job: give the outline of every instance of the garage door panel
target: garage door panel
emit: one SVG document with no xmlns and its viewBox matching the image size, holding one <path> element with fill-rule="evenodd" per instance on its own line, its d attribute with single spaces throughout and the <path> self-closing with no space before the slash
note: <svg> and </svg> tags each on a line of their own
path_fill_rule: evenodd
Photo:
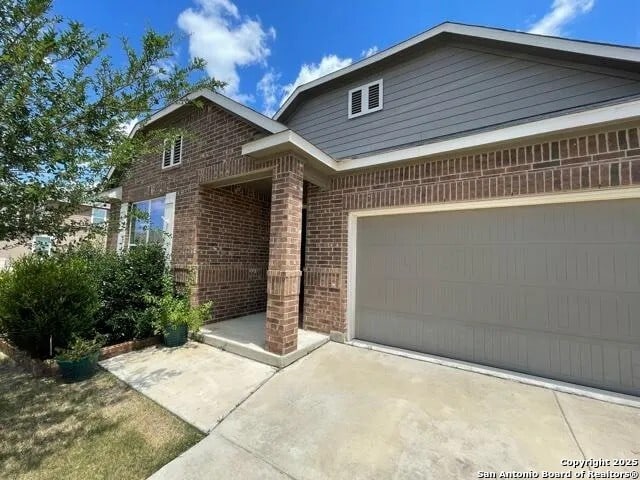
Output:
<svg viewBox="0 0 640 480">
<path fill-rule="evenodd" d="M 640 394 L 640 214 L 640 202 L 635 200 L 506 208 L 360 218 L 358 222 L 358 237 L 356 269 L 356 337 L 380 343 L 632 393 Z"/>
</svg>

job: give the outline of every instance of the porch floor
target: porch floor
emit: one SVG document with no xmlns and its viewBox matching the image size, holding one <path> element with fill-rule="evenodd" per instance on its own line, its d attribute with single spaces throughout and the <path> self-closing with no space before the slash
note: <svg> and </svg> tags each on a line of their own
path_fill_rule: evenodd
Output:
<svg viewBox="0 0 640 480">
<path fill-rule="evenodd" d="M 285 367 L 324 344 L 329 340 L 328 336 L 320 333 L 299 329 L 297 350 L 285 355 L 278 355 L 264 350 L 265 328 L 266 313 L 263 312 L 205 325 L 200 330 L 200 341 L 207 344 L 238 355 L 280 368 Z"/>
</svg>

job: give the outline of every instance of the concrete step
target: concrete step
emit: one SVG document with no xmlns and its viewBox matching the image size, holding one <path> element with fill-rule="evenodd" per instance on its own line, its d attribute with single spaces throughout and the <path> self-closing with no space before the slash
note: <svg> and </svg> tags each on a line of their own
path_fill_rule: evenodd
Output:
<svg viewBox="0 0 640 480">
<path fill-rule="evenodd" d="M 329 341 L 329 337 L 320 333 L 303 330 L 299 330 L 298 335 L 298 347 L 295 351 L 285 355 L 278 355 L 267 351 L 256 342 L 236 340 L 220 334 L 215 324 L 210 324 L 204 326 L 199 333 L 194 339 L 211 346 L 269 365 L 279 368 L 283 368 L 287 366 L 321 346 Z"/>
</svg>

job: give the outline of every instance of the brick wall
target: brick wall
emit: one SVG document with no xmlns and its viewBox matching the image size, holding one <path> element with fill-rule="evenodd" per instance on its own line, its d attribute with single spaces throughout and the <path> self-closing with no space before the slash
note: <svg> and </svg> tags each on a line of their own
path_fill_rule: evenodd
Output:
<svg viewBox="0 0 640 480">
<path fill-rule="evenodd" d="M 214 167 L 228 173 L 236 164 L 242 164 L 247 169 L 253 169 L 253 160 L 241 155 L 241 146 L 263 132 L 211 103 L 206 102 L 202 108 L 187 107 L 155 124 L 158 128 L 172 126 L 186 129 L 187 133 L 183 141 L 182 163 L 178 166 L 165 169 L 161 169 L 161 154 L 150 155 L 134 163 L 123 182 L 123 202 L 132 202 L 160 197 L 170 192 L 176 192 L 176 199 L 173 250 L 172 255 L 175 264 L 193 264 L 195 253 L 196 223 L 200 185 L 207 182 L 201 173 Z"/>
<path fill-rule="evenodd" d="M 618 188 L 640 184 L 640 149 L 637 125 L 599 131 L 490 148 L 395 166 L 333 176 L 328 191 L 310 185 L 307 194 L 307 229 L 304 308 L 304 327 L 322 331 L 346 331 L 347 233 L 347 212 L 361 209 L 460 201 L 605 188 Z M 168 192 L 177 192 L 172 259 L 178 269 L 196 268 L 199 282 L 196 299 L 214 299 L 217 319 L 265 310 L 265 292 L 269 287 L 266 265 L 269 257 L 265 236 L 269 229 L 269 198 L 238 188 L 213 189 L 202 185 L 226 177 L 239 175 L 260 169 L 277 169 L 288 161 L 292 166 L 290 172 L 281 171 L 286 184 L 289 200 L 297 205 L 303 167 L 293 155 L 285 155 L 262 162 L 241 156 L 241 146 L 263 132 L 215 106 L 207 105 L 203 110 L 190 109 L 167 119 L 175 125 L 185 126 L 191 134 L 184 141 L 183 165 L 162 171 L 159 158 L 148 158 L 136 164 L 123 184 L 123 201 L 128 202 L 158 197 Z M 272 275 L 275 282 L 270 291 L 291 292 L 295 283 L 295 254 L 291 251 Z M 274 307 L 286 310 L 291 322 L 271 322 L 284 343 L 273 348 L 287 350 L 291 347 L 289 336 L 293 335 L 294 301 L 288 298 Z M 272 231 L 271 241 L 275 254 L 280 247 L 294 249 L 296 226 L 282 238 L 288 245 L 276 245 Z"/>
<path fill-rule="evenodd" d="M 214 320 L 220 320 L 248 314 L 266 311 L 266 275 L 269 253 L 270 195 L 238 186 L 217 189 L 203 186 L 200 191 L 196 241 L 198 273 L 198 301 L 214 300 Z"/>
<path fill-rule="evenodd" d="M 550 139 L 542 141 L 509 145 L 499 149 L 489 149 L 453 156 L 416 162 L 402 166 L 374 169 L 358 173 L 340 175 L 333 178 L 328 192 L 311 185 L 308 197 L 304 311 L 304 327 L 325 332 L 333 330 L 346 332 L 347 238 L 347 217 L 350 210 L 461 201 L 606 188 L 617 188 L 640 184 L 640 148 L 638 127 L 627 127 Z"/>
<path fill-rule="evenodd" d="M 263 167 L 255 165 L 255 161 L 241 155 L 241 146 L 257 136 L 266 133 L 207 101 L 202 108 L 186 107 L 158 122 L 154 127 L 180 127 L 187 131 L 184 139 L 181 165 L 167 169 L 161 169 L 161 154 L 149 155 L 135 163 L 128 171 L 123 183 L 123 202 L 133 202 L 160 197 L 170 192 L 176 192 L 172 254 L 172 263 L 179 278 L 186 278 L 186 272 L 193 269 L 198 282 L 193 299 L 212 299 L 215 303 L 215 319 L 266 310 L 266 253 L 268 238 L 268 221 L 266 200 L 234 194 L 231 190 L 216 192 L 201 185 L 218 178 Z M 260 252 L 254 257 L 244 259 L 239 248 L 234 256 L 224 247 L 215 251 L 216 242 L 230 246 L 230 237 L 243 238 L 238 233 L 240 225 L 235 223 L 240 214 L 254 216 L 248 226 L 249 243 L 259 246 Z M 222 213 L 223 205 L 210 209 L 216 201 L 223 201 L 230 210 L 225 217 Z M 109 241 L 110 248 L 116 248 L 116 234 L 111 234 Z M 210 223 L 213 215 L 224 223 L 216 226 Z M 119 216 L 119 206 L 113 212 Z M 247 243 L 243 252 L 250 251 Z"/>
</svg>

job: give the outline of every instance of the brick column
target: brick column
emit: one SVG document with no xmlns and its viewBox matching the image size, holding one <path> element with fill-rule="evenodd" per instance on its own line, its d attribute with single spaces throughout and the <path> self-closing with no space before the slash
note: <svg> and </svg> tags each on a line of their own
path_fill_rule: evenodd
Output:
<svg viewBox="0 0 640 480">
<path fill-rule="evenodd" d="M 269 264 L 267 274 L 267 307 L 265 331 L 265 348 L 271 352 L 282 355 L 296 350 L 298 325 L 300 280 L 301 274 L 300 265 L 303 179 L 303 163 L 291 153 L 275 159 L 272 187 L 271 217 L 269 251 Z"/>
</svg>

